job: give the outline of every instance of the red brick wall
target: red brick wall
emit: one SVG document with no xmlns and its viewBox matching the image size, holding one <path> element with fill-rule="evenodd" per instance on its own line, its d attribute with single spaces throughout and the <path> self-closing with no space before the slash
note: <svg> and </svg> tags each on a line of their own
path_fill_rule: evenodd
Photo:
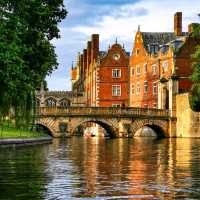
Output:
<svg viewBox="0 0 200 200">
<path fill-rule="evenodd" d="M 130 106 L 133 107 L 146 107 L 146 106 L 150 107 L 154 107 L 154 104 L 157 104 L 157 95 L 153 95 L 153 84 L 154 82 L 158 82 L 159 78 L 159 64 L 157 58 L 148 55 L 148 54 L 143 46 L 143 44 L 142 37 L 140 32 L 137 32 L 135 39 L 134 47 L 130 59 Z M 148 83 L 148 91 L 146 94 L 144 91 L 144 82 L 147 81 Z M 156 74 L 153 74 L 152 69 L 152 65 L 153 65 L 155 64 L 157 65 L 157 69 Z M 137 83 L 141 84 L 140 85 L 140 93 L 136 94 L 137 87 Z M 138 65 L 139 67 L 140 65 L 140 75 L 138 75 L 137 70 Z M 144 68 L 144 64 L 147 64 L 147 72 L 145 72 Z M 134 95 L 132 92 L 132 85 L 134 85 Z M 134 74 L 132 74 L 132 70 L 134 70 Z"/>
<path fill-rule="evenodd" d="M 114 104 L 119 104 L 123 105 L 128 106 L 128 89 L 129 85 L 128 83 L 129 75 L 128 77 L 129 72 L 128 65 L 129 61 L 129 57 L 127 56 L 125 51 L 119 44 L 115 44 L 109 50 L 107 55 L 102 61 L 101 65 L 100 65 L 98 74 L 99 78 L 98 90 L 99 106 L 111 106 Z M 112 96 L 112 86 L 114 85 L 120 85 L 121 87 L 121 96 Z M 120 69 L 121 71 L 121 77 L 119 78 L 113 78 L 112 75 L 112 70 L 114 69 Z M 119 54 L 120 56 L 119 60 L 116 60 L 112 57 L 116 54 Z"/>
</svg>

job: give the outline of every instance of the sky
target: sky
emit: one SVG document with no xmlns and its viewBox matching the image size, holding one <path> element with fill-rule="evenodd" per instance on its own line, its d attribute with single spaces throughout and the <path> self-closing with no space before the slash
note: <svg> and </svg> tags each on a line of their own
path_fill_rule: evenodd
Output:
<svg viewBox="0 0 200 200">
<path fill-rule="evenodd" d="M 97 33 L 100 34 L 100 50 L 104 51 L 108 50 L 108 46 L 113 44 L 117 39 L 119 44 L 124 44 L 126 51 L 132 52 L 135 33 L 140 25 L 140 30 L 148 32 L 173 32 L 173 17 L 175 12 L 183 12 L 183 31 L 187 31 L 188 24 L 195 22 L 200 22 L 200 20 L 197 15 L 200 11 L 200 0 L 120 0 L 64 0 L 64 3 L 68 12 L 67 17 L 59 25 L 61 38 L 53 40 L 52 42 L 55 47 L 56 52 L 59 65 L 57 70 L 54 71 L 50 76 L 46 78 L 49 90 L 71 90 L 71 80 L 70 73 L 72 62 L 76 62 L 78 53 L 82 51 L 86 46 L 88 41 L 93 33 Z"/>
</svg>

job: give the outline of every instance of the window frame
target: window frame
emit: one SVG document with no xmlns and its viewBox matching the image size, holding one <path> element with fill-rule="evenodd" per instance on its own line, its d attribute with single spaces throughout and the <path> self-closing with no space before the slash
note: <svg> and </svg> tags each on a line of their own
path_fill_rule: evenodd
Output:
<svg viewBox="0 0 200 200">
<path fill-rule="evenodd" d="M 112 78 L 121 78 L 121 69 L 112 69 Z M 118 75 L 118 71 L 119 73 L 119 76 L 114 76 L 117 75 Z"/>
<path fill-rule="evenodd" d="M 148 84 L 149 86 L 148 81 L 144 81 L 144 93 L 147 94 L 148 92 Z M 147 87 L 147 91 L 146 89 Z"/>
<path fill-rule="evenodd" d="M 157 64 L 153 64 L 152 67 L 152 74 L 155 75 L 157 74 Z"/>
<path fill-rule="evenodd" d="M 121 96 L 121 85 L 112 85 L 112 95 L 113 97 L 120 96 Z M 113 88 L 118 88 L 118 89 L 113 90 L 115 89 Z M 118 95 L 118 90 L 119 88 L 119 93 Z M 115 91 L 117 92 L 114 92 Z"/>
<path fill-rule="evenodd" d="M 137 82 L 136 85 L 136 95 L 140 95 L 140 82 Z"/>
<path fill-rule="evenodd" d="M 157 90 L 158 90 L 157 86 L 157 82 L 153 82 L 152 87 L 152 93 L 154 96 L 157 95 L 158 91 Z M 155 89 L 156 87 L 156 90 L 153 90 Z M 155 91 L 156 91 L 156 92 L 155 93 Z"/>
</svg>

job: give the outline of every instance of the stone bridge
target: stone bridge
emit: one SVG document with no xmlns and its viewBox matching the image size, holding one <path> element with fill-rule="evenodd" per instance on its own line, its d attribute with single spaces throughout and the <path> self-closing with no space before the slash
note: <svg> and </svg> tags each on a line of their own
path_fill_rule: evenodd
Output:
<svg viewBox="0 0 200 200">
<path fill-rule="evenodd" d="M 145 126 L 152 128 L 159 136 L 170 137 L 175 137 L 176 133 L 176 118 L 172 117 L 171 113 L 167 110 L 152 109 L 136 108 L 127 108 L 105 107 L 69 107 L 65 108 L 61 107 L 41 107 L 37 110 L 35 123 L 36 125 L 44 127 L 49 130 L 52 136 L 57 137 L 68 137 L 73 136 L 76 128 L 80 125 L 86 122 L 93 122 L 99 125 L 105 129 L 109 133 L 111 137 L 133 137 L 136 131 Z"/>
</svg>

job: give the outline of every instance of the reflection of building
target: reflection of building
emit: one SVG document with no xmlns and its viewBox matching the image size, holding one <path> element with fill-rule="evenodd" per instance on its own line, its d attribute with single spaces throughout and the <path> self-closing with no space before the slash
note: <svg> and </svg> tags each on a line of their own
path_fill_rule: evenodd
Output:
<svg viewBox="0 0 200 200">
<path fill-rule="evenodd" d="M 78 60 L 76 66 L 73 68 L 71 73 L 72 77 L 72 88 L 73 92 L 84 92 L 84 103 L 88 106 L 122 106 L 128 105 L 128 71 L 129 55 L 121 45 L 116 42 L 111 48 L 110 46 L 107 52 L 99 51 L 99 34 L 92 34 L 92 40 L 87 43 L 87 49 L 84 49 L 82 54 L 78 56 Z"/>
<path fill-rule="evenodd" d="M 182 32 L 182 12 L 177 12 L 174 17 L 174 32 L 141 32 L 139 27 L 136 34 L 133 51 L 130 60 L 130 106 L 143 107 L 148 107 L 168 109 L 175 109 L 175 101 L 174 97 L 176 93 L 191 90 L 191 83 L 188 78 L 190 76 L 192 67 L 191 55 L 194 51 L 196 45 L 200 43 L 200 41 L 195 38 L 191 37 L 192 25 L 189 25 L 188 33 Z"/>
</svg>

